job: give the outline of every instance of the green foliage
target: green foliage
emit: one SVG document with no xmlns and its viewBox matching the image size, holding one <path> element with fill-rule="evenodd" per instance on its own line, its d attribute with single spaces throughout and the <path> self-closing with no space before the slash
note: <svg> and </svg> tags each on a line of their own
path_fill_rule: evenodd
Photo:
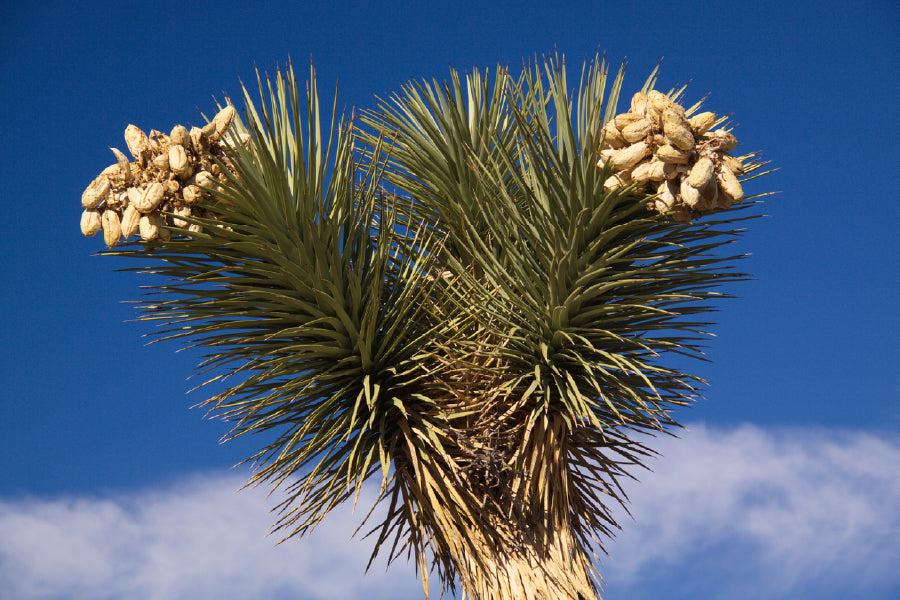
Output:
<svg viewBox="0 0 900 600">
<path fill-rule="evenodd" d="M 142 318 L 162 322 L 161 336 L 207 349 L 204 367 L 231 386 L 205 403 L 235 425 L 231 435 L 267 434 L 250 484 L 265 483 L 288 490 L 276 528 L 287 537 L 304 534 L 373 476 L 380 478 L 386 517 L 372 529 L 376 554 L 387 545 L 390 560 L 407 550 L 415 558 L 427 590 L 428 555 L 444 585 L 460 581 L 465 592 L 475 598 L 512 597 L 594 597 L 598 578 L 591 555 L 616 528 L 609 504 L 626 502 L 618 482 L 652 453 L 633 436 L 678 426 L 671 410 L 691 403 L 702 380 L 665 364 L 674 353 L 702 358 L 702 343 L 719 286 L 744 278 L 721 248 L 739 235 L 737 210 L 697 223 L 675 223 L 645 208 L 649 196 L 632 188 L 604 191 L 605 172 L 598 168 L 601 128 L 614 115 L 624 70 L 608 85 L 608 67 L 598 58 L 583 69 L 574 93 L 559 57 L 531 65 L 516 79 L 505 70 L 451 74 L 450 82 L 412 83 L 353 123 L 335 120 L 324 134 L 314 73 L 303 101 L 292 68 L 260 84 L 258 102 L 244 89 L 244 120 L 251 145 L 230 144 L 229 158 L 234 175 L 209 204 L 219 217 L 197 235 L 177 235 L 164 244 L 131 244 L 110 254 L 155 259 L 149 271 L 165 278 L 151 287 Z"/>
</svg>

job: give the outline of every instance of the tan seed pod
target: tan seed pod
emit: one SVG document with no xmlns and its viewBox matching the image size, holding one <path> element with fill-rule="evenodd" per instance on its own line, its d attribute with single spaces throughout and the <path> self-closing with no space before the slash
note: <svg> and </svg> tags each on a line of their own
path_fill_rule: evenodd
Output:
<svg viewBox="0 0 900 600">
<path fill-rule="evenodd" d="M 101 175 L 110 177 L 114 177 L 121 174 L 121 170 L 119 165 L 120 164 L 116 163 L 105 168 L 100 174 Z"/>
<path fill-rule="evenodd" d="M 103 212 L 101 219 L 101 224 L 106 245 L 111 248 L 117 245 L 121 236 L 121 227 L 119 215 L 116 211 L 108 209 Z"/>
<path fill-rule="evenodd" d="M 110 150 L 113 152 L 117 159 L 120 173 L 124 176 L 125 183 L 127 184 L 131 183 L 133 177 L 130 163 L 125 155 L 119 149 L 110 147 Z"/>
<path fill-rule="evenodd" d="M 204 170 L 200 171 L 194 175 L 192 183 L 203 188 L 216 188 L 216 178 L 209 172 Z"/>
<path fill-rule="evenodd" d="M 640 119 L 625 126 L 622 131 L 622 137 L 629 143 L 634 143 L 645 138 L 651 133 L 652 125 L 651 121 L 648 119 Z"/>
<path fill-rule="evenodd" d="M 202 230 L 202 226 L 198 224 L 194 223 L 193 223 L 189 225 L 188 230 L 192 233 L 200 233 Z"/>
<path fill-rule="evenodd" d="M 202 134 L 204 135 L 211 141 L 218 139 L 218 135 L 215 121 L 210 121 L 203 127 L 201 129 Z"/>
<path fill-rule="evenodd" d="M 155 167 L 163 171 L 169 171 L 169 159 L 168 150 L 153 157 L 152 161 Z"/>
<path fill-rule="evenodd" d="M 657 188 L 657 197 L 655 202 L 655 206 L 658 211 L 662 213 L 668 212 L 674 208 L 678 191 L 676 182 L 670 181 L 662 181 Z"/>
<path fill-rule="evenodd" d="M 168 159 L 169 167 L 177 178 L 184 179 L 189 178 L 192 172 L 192 167 L 185 148 L 181 145 L 171 145 L 168 151 Z"/>
<path fill-rule="evenodd" d="M 607 163 L 618 150 L 614 148 L 606 148 L 600 151 L 600 158 L 596 166 L 601 169 L 605 167 Z"/>
<path fill-rule="evenodd" d="M 664 133 L 672 145 L 682 150 L 692 150 L 695 144 L 695 140 L 685 119 L 675 111 L 670 108 L 663 112 L 662 116 L 663 128 Z"/>
<path fill-rule="evenodd" d="M 655 156 L 650 161 L 649 176 L 652 181 L 660 182 L 666 179 L 665 174 L 665 164 Z"/>
<path fill-rule="evenodd" d="M 741 185 L 734 173 L 723 165 L 716 173 L 716 177 L 720 190 L 718 202 L 720 208 L 729 208 L 734 203 L 740 202 L 744 197 L 744 193 Z"/>
<path fill-rule="evenodd" d="M 687 180 L 688 184 L 698 189 L 702 188 L 710 181 L 714 178 L 715 167 L 713 161 L 709 158 L 705 156 L 699 159 L 690 169 Z"/>
<path fill-rule="evenodd" d="M 656 90 L 651 90 L 648 94 L 648 100 L 650 104 L 658 113 L 662 114 L 672 103 L 666 95 Z"/>
<path fill-rule="evenodd" d="M 138 230 L 142 240 L 148 241 L 164 237 L 163 230 L 164 221 L 160 215 L 156 214 L 147 214 L 140 217 Z"/>
<path fill-rule="evenodd" d="M 626 143 L 620 131 L 616 127 L 614 121 L 607 122 L 602 131 L 604 146 L 608 146 L 615 149 L 624 147 Z"/>
<path fill-rule="evenodd" d="M 643 184 L 648 182 L 651 180 L 652 160 L 645 159 L 634 167 L 631 172 L 632 181 Z"/>
<path fill-rule="evenodd" d="M 699 190 L 688 184 L 687 179 L 686 178 L 682 178 L 679 189 L 681 197 L 684 203 L 692 208 L 694 208 L 702 202 L 702 198 Z"/>
<path fill-rule="evenodd" d="M 713 210 L 717 206 L 718 186 L 717 181 L 715 177 L 713 177 L 703 186 L 699 188 L 701 198 L 701 202 L 697 205 L 696 210 L 705 211 Z"/>
<path fill-rule="evenodd" d="M 615 189 L 629 185 L 632 181 L 630 171 L 622 171 L 624 172 L 617 173 L 607 178 L 604 183 L 604 189 L 607 191 L 611 191 Z"/>
<path fill-rule="evenodd" d="M 232 105 L 228 105 L 219 111 L 213 119 L 216 125 L 216 133 L 220 136 L 224 133 L 234 120 L 236 112 Z"/>
<path fill-rule="evenodd" d="M 182 218 L 184 217 L 191 217 L 191 208 L 188 206 L 183 206 L 178 208 L 173 211 L 177 216 L 173 218 L 173 226 L 181 228 L 187 228 L 189 223 Z"/>
<path fill-rule="evenodd" d="M 610 164 L 615 170 L 622 170 L 629 169 L 635 165 L 650 153 L 650 147 L 644 142 L 638 142 L 625 148 L 619 150 L 611 157 Z"/>
<path fill-rule="evenodd" d="M 736 175 L 740 175 L 744 173 L 744 166 L 740 159 L 726 152 L 722 152 L 718 154 L 722 164 Z"/>
<path fill-rule="evenodd" d="M 637 92 L 632 97 L 630 105 L 630 112 L 639 115 L 644 115 L 648 104 L 648 96 L 641 92 Z"/>
<path fill-rule="evenodd" d="M 174 195 L 182 188 L 178 181 L 170 179 L 164 182 L 164 186 L 168 195 Z"/>
<path fill-rule="evenodd" d="M 678 164 L 685 164 L 690 160 L 691 154 L 689 151 L 682 150 L 670 144 L 667 144 L 658 148 L 655 156 L 661 161 L 665 163 Z"/>
<path fill-rule="evenodd" d="M 647 111 L 646 109 L 645 117 L 651 121 L 653 128 L 657 129 L 661 129 L 662 125 L 661 112 L 656 110 L 657 109 L 651 105 L 653 104 L 648 104 Z"/>
<path fill-rule="evenodd" d="M 100 175 L 92 181 L 82 194 L 82 207 L 90 209 L 95 208 L 107 197 L 110 191 L 110 183 L 108 178 L 104 175 Z"/>
<path fill-rule="evenodd" d="M 678 167 L 679 165 L 672 163 L 663 162 L 663 175 L 666 180 L 676 179 L 679 175 Z"/>
<path fill-rule="evenodd" d="M 210 141 L 208 135 L 203 132 L 200 128 L 194 127 L 190 130 L 191 147 L 196 154 L 200 155 L 204 155 L 209 152 Z"/>
<path fill-rule="evenodd" d="M 187 204 L 195 204 L 200 201 L 202 197 L 202 193 L 199 187 L 195 185 L 188 185 L 183 188 L 182 193 L 184 200 Z"/>
<path fill-rule="evenodd" d="M 95 209 L 86 209 L 82 214 L 80 224 L 82 234 L 87 237 L 91 237 L 101 230 L 101 215 L 99 211 Z"/>
<path fill-rule="evenodd" d="M 170 133 L 169 138 L 170 144 L 179 145 L 186 148 L 190 146 L 191 142 L 188 129 L 182 125 L 176 125 Z"/>
<path fill-rule="evenodd" d="M 710 139 L 710 146 L 713 150 L 728 151 L 732 150 L 737 147 L 738 143 L 736 137 L 725 129 L 717 129 L 709 135 Z"/>
<path fill-rule="evenodd" d="M 136 188 L 129 188 L 129 201 L 141 214 L 146 214 L 154 211 L 158 208 L 164 197 L 165 189 L 161 183 L 157 182 L 153 182 L 148 186 L 140 190 L 139 196 L 130 191 Z M 137 197 L 135 202 L 135 195 Z"/>
<path fill-rule="evenodd" d="M 126 144 L 129 150 L 136 159 L 140 159 L 145 156 L 149 150 L 149 140 L 147 135 L 139 128 L 134 125 L 129 124 L 126 128 L 124 134 Z"/>
<path fill-rule="evenodd" d="M 123 238 L 126 239 L 134 235 L 138 228 L 141 215 L 135 207 L 134 205 L 128 205 L 124 211 L 121 220 L 121 233 Z"/>
<path fill-rule="evenodd" d="M 715 113 L 711 112 L 704 112 L 693 116 L 688 120 L 691 130 L 696 137 L 702 136 L 715 124 L 717 117 Z"/>
<path fill-rule="evenodd" d="M 630 113 L 623 113 L 615 117 L 613 121 L 617 130 L 622 131 L 629 124 L 643 119 L 644 116 L 628 112 Z"/>
</svg>

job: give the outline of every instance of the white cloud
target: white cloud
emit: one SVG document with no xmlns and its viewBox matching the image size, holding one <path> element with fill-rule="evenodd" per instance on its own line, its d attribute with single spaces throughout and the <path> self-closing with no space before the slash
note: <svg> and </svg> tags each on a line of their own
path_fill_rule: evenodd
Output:
<svg viewBox="0 0 900 600">
<path fill-rule="evenodd" d="M 630 491 L 634 521 L 624 516 L 622 533 L 607 547 L 612 555 L 601 568 L 609 583 L 605 598 L 702 598 L 892 597 L 900 588 L 900 443 L 864 433 L 791 429 L 768 431 L 753 427 L 725 430 L 694 426 L 679 439 L 657 439 L 653 444 L 664 454 Z M 99 497 L 0 499 L 0 588 L 16 599 L 55 598 L 101 599 L 258 598 L 421 598 L 421 588 L 408 564 L 396 564 L 385 574 L 382 562 L 363 577 L 369 542 L 349 539 L 360 519 L 340 508 L 309 538 L 275 547 L 276 538 L 264 536 L 273 517 L 263 490 L 236 492 L 244 479 L 235 473 L 188 479 L 165 489 Z"/>
<path fill-rule="evenodd" d="M 611 591 L 633 587 L 646 578 L 664 578 L 688 567 L 708 573 L 701 598 L 720 592 L 726 598 L 875 597 L 875 593 L 900 593 L 900 442 L 864 433 L 793 428 L 771 431 L 749 426 L 731 430 L 720 430 L 693 425 L 678 439 L 657 439 L 654 446 L 663 456 L 651 463 L 654 472 L 640 475 L 641 482 L 630 486 L 632 520 L 624 516 L 622 533 L 608 547 L 611 557 L 604 565 Z M 869 595 L 855 596 L 855 592 L 868 590 Z M 688 585 L 697 591 L 697 581 Z"/>
</svg>

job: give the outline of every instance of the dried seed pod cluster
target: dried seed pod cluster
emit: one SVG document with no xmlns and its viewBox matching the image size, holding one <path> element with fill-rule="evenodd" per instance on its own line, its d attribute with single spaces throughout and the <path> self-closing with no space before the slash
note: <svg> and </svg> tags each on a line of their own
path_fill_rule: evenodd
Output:
<svg viewBox="0 0 900 600">
<path fill-rule="evenodd" d="M 730 153 L 738 144 L 734 135 L 724 128 L 712 129 L 724 121 L 711 112 L 703 112 L 692 115 L 679 104 L 655 89 L 646 94 L 639 92 L 633 96 L 629 111 L 618 115 L 604 125 L 599 169 L 609 166 L 611 173 L 604 185 L 607 190 L 633 184 L 644 190 L 649 189 L 656 195 L 649 207 L 681 221 L 690 221 L 692 217 L 717 209 L 727 209 L 745 197 L 737 177 L 746 171 L 742 160 Z"/>
<path fill-rule="evenodd" d="M 134 235 L 139 235 L 144 240 L 167 239 L 171 232 L 165 227 L 178 227 L 193 232 L 200 232 L 200 226 L 186 222 L 187 217 L 215 219 L 214 212 L 199 207 L 201 199 L 210 197 L 209 190 L 228 180 L 215 158 L 227 163 L 223 135 L 234 121 L 235 109 L 229 105 L 224 108 L 203 128 L 194 127 L 190 130 L 177 124 L 168 135 L 154 130 L 148 135 L 136 126 L 128 124 L 124 134 L 127 147 L 135 160 L 129 161 L 124 153 L 115 148 L 111 148 L 118 162 L 103 170 L 87 187 L 82 196 L 81 231 L 86 236 L 92 236 L 102 230 L 105 242 L 109 248 Z M 244 144 L 249 136 L 245 133 L 237 137 Z"/>
</svg>

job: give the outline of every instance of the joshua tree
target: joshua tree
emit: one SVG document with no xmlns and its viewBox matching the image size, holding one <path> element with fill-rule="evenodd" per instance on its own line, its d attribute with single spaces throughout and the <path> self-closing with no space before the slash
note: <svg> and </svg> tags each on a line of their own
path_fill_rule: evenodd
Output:
<svg viewBox="0 0 900 600">
<path fill-rule="evenodd" d="M 87 235 L 102 229 L 111 254 L 150 259 L 155 279 L 142 318 L 162 323 L 162 336 L 206 349 L 209 377 L 229 384 L 205 403 L 234 426 L 231 436 L 261 433 L 264 447 L 249 459 L 256 467 L 250 482 L 287 490 L 274 530 L 286 538 L 305 535 L 336 505 L 357 497 L 365 481 L 379 481 L 384 520 L 369 524 L 376 554 L 413 556 L 428 596 L 428 573 L 473 599 L 597 598 L 597 554 L 617 527 L 610 508 L 627 501 L 619 483 L 652 455 L 646 436 L 678 428 L 671 411 L 696 399 L 702 379 L 665 364 L 673 354 L 701 357 L 706 316 L 722 284 L 742 279 L 722 247 L 736 238 L 746 200 L 736 176 L 756 172 L 759 162 L 727 153 L 737 142 L 714 114 L 680 107 L 681 90 L 654 92 L 655 70 L 623 114 L 615 115 L 624 69 L 608 85 L 606 64 L 598 58 L 584 67 L 573 95 L 564 64 L 557 58 L 529 65 L 517 79 L 504 68 L 451 75 L 448 83 L 412 83 L 373 109 L 323 127 L 314 72 L 303 98 L 291 67 L 259 82 L 259 101 L 245 89 L 241 117 L 228 102 L 206 127 L 146 135 L 131 125 L 125 134 L 134 162 L 116 150 L 118 160 L 84 192 L 82 227 Z"/>
</svg>

